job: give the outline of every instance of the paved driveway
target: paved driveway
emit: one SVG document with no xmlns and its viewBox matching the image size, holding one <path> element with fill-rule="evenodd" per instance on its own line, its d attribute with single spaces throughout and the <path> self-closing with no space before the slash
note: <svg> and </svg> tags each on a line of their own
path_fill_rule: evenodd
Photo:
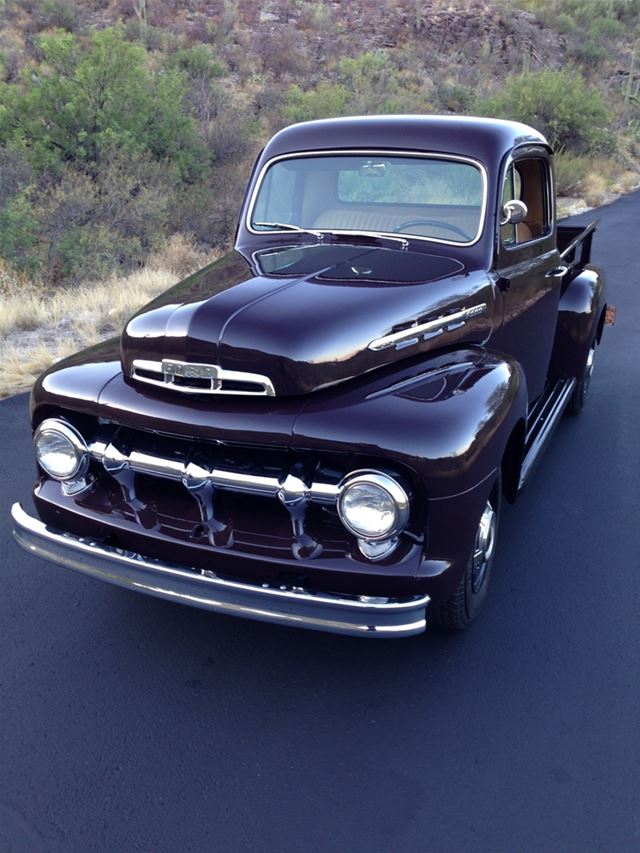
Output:
<svg viewBox="0 0 640 853">
<path fill-rule="evenodd" d="M 515 508 L 506 507 L 488 609 L 472 629 L 456 636 L 432 631 L 420 638 L 376 643 L 304 632 L 216 616 L 122 591 L 32 559 L 11 542 L 7 509 L 15 498 L 27 501 L 33 472 L 25 395 L 0 403 L 1 468 L 0 725 L 0 850 L 107 851 L 439 851 L 631 851 L 640 849 L 640 451 L 640 193 L 603 208 L 595 253 L 608 272 L 619 319 L 600 348 L 589 401 L 580 418 L 565 418 L 528 490 Z"/>
</svg>

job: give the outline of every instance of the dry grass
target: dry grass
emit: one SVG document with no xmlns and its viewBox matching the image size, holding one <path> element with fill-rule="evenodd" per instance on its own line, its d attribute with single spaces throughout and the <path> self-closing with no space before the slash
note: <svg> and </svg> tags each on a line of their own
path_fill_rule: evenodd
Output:
<svg viewBox="0 0 640 853">
<path fill-rule="evenodd" d="M 594 207 L 603 203 L 606 197 L 608 189 L 608 180 L 605 175 L 592 171 L 581 181 L 580 194 L 589 208 Z"/>
<path fill-rule="evenodd" d="M 612 192 L 622 194 L 630 192 L 636 189 L 640 186 L 640 175 L 639 171 L 627 170 L 615 177 L 611 185 Z"/>
<path fill-rule="evenodd" d="M 640 182 L 640 174 L 635 163 L 621 163 L 614 159 L 603 157 L 584 157 L 561 152 L 555 157 L 556 173 L 556 186 L 561 196 L 572 197 L 572 201 L 580 202 L 589 207 L 595 207 L 612 200 L 613 196 L 631 191 L 637 187 Z"/>
<path fill-rule="evenodd" d="M 39 374 L 58 360 L 73 353 L 77 348 L 75 343 L 69 342 L 51 345 L 40 343 L 27 347 L 1 342 L 0 347 L 3 364 L 3 370 L 0 382 L 0 398 L 29 389 Z"/>
<path fill-rule="evenodd" d="M 127 319 L 140 307 L 186 275 L 210 262 L 214 256 L 199 249 L 186 237 L 178 235 L 170 239 L 160 251 L 151 256 L 146 268 L 123 277 L 112 276 L 109 280 L 45 294 L 39 291 L 36 283 L 12 275 L 0 266 L 0 356 L 3 368 L 0 378 L 0 398 L 28 389 L 39 374 L 56 361 L 82 348 L 119 333 Z"/>
</svg>

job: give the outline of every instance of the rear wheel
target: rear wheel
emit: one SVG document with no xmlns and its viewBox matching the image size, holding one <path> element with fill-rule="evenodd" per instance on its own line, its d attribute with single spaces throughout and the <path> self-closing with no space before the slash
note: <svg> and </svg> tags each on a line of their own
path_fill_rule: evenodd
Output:
<svg viewBox="0 0 640 853">
<path fill-rule="evenodd" d="M 589 351 L 583 372 L 577 383 L 572 396 L 567 407 L 567 411 L 575 415 L 579 413 L 583 407 L 589 388 L 594 366 L 595 349 L 596 345 L 595 340 Z"/>
<path fill-rule="evenodd" d="M 481 515 L 477 529 L 473 548 L 465 572 L 449 600 L 431 613 L 431 621 L 440 626 L 451 629 L 463 629 L 473 622 L 484 604 L 487 594 L 491 572 L 495 556 L 501 497 L 501 479 L 499 474 L 495 484 Z"/>
</svg>

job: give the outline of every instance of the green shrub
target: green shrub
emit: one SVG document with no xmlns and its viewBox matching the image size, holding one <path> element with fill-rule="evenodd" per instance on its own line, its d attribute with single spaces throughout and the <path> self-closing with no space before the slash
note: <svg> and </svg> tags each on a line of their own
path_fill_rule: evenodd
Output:
<svg viewBox="0 0 640 853">
<path fill-rule="evenodd" d="M 290 87 L 287 94 L 287 104 L 285 110 L 287 120 L 293 122 L 344 115 L 348 113 L 351 94 L 345 86 L 322 81 L 313 89 L 305 92 L 296 83 Z"/>
<path fill-rule="evenodd" d="M 10 265 L 21 272 L 35 273 L 41 268 L 41 259 L 38 253 L 39 232 L 41 224 L 37 215 L 34 211 L 31 203 L 29 189 L 24 189 L 8 201 L 0 211 L 0 257 L 7 261 Z"/>
<path fill-rule="evenodd" d="M 445 81 L 436 87 L 436 94 L 437 104 L 439 108 L 447 112 L 458 113 L 466 113 L 470 111 L 474 98 L 473 90 L 469 87 L 455 82 Z"/>
<path fill-rule="evenodd" d="M 545 135 L 553 147 L 560 152 L 564 150 L 579 154 L 600 152 L 616 144 L 606 127 L 611 117 L 598 90 L 586 84 L 576 72 L 544 70 L 524 74 L 511 78 L 500 92 L 477 103 L 477 111 L 483 115 L 521 121 L 535 127 Z"/>
<path fill-rule="evenodd" d="M 591 167 L 591 159 L 565 152 L 556 155 L 554 159 L 556 188 L 557 195 L 570 196 L 580 193 L 581 184 L 587 176 Z"/>
<path fill-rule="evenodd" d="M 210 81 L 223 75 L 224 67 L 217 57 L 215 51 L 212 46 L 204 44 L 198 44 L 188 48 L 177 50 L 170 58 L 170 65 L 183 71 L 192 78 Z"/>
<path fill-rule="evenodd" d="M 409 69 L 400 70 L 386 51 L 365 53 L 341 59 L 338 65 L 336 82 L 321 81 L 316 86 L 305 91 L 295 83 L 287 92 L 287 105 L 285 109 L 285 120 L 298 121 L 351 114 L 358 115 L 423 112 L 428 109 L 424 92 L 423 80 Z"/>
<path fill-rule="evenodd" d="M 94 32 L 88 45 L 82 44 L 71 34 L 58 31 L 41 38 L 42 64 L 25 69 L 19 84 L 0 84 L 0 141 L 21 146 L 36 169 L 57 168 L 66 163 L 97 164 L 105 151 L 116 147 L 134 154 L 147 151 L 157 158 L 178 162 L 185 177 L 203 165 L 203 153 L 198 148 L 195 124 L 185 105 L 185 77 L 177 70 L 154 71 L 147 62 L 145 50 L 141 45 L 127 42 L 121 27 Z"/>
</svg>

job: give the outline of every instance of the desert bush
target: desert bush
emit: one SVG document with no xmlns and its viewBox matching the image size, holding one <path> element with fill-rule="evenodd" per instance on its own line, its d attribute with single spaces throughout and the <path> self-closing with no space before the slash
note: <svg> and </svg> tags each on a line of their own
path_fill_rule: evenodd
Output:
<svg viewBox="0 0 640 853">
<path fill-rule="evenodd" d="M 560 195 L 568 195 L 579 196 L 589 205 L 594 206 L 602 203 L 609 192 L 626 192 L 638 184 L 638 172 L 626 171 L 620 174 L 620 164 L 610 158 L 602 157 L 580 157 L 564 153 L 555 157 L 556 188 Z"/>
<path fill-rule="evenodd" d="M 117 147 L 136 153 L 147 151 L 156 157 L 178 162 L 186 174 L 197 165 L 199 156 L 193 120 L 184 108 L 185 80 L 179 72 L 166 70 L 156 73 L 147 65 L 143 46 L 126 42 L 121 26 L 93 33 L 88 46 L 83 46 L 72 34 L 59 32 L 44 36 L 40 40 L 44 60 L 35 67 L 25 69 L 19 84 L 0 84 L 0 142 L 19 144 L 37 169 L 56 168 L 63 163 L 97 164 L 106 149 Z"/>
<path fill-rule="evenodd" d="M 581 27 L 590 27 L 596 22 L 611 21 L 622 24 L 638 27 L 640 23 L 640 0 L 518 0 L 517 5 L 534 12 L 541 20 L 550 25 L 560 28 L 564 25 L 568 29 L 573 29 Z"/>
<path fill-rule="evenodd" d="M 471 109 L 475 96 L 472 88 L 453 81 L 445 80 L 437 86 L 435 94 L 438 108 L 446 112 L 459 113 L 468 113 Z"/>
<path fill-rule="evenodd" d="M 218 58 L 216 52 L 212 46 L 205 44 L 197 44 L 187 48 L 178 50 L 169 56 L 169 67 L 177 68 L 185 72 L 191 79 L 210 81 L 223 75 L 225 70 L 223 65 Z"/>
<path fill-rule="evenodd" d="M 476 108 L 480 114 L 525 122 L 541 131 L 556 150 L 565 150 L 576 154 L 595 153 L 601 151 L 609 152 L 616 141 L 606 128 L 610 118 L 610 114 L 599 91 L 594 87 L 587 85 L 577 72 L 544 70 L 522 74 L 507 81 L 503 89 L 491 97 L 478 101 Z"/>
<path fill-rule="evenodd" d="M 519 0 L 518 5 L 535 13 L 537 17 L 547 25 L 555 29 L 564 36 L 566 45 L 566 55 L 587 69 L 593 69 L 619 55 L 626 36 L 640 35 L 640 0 Z"/>
<path fill-rule="evenodd" d="M 40 225 L 39 219 L 34 212 L 30 199 L 29 189 L 25 188 L 9 199 L 0 210 L 0 257 L 20 271 L 34 274 L 39 270 L 40 264 L 37 252 L 37 246 L 39 241 Z"/>
<path fill-rule="evenodd" d="M 269 71 L 277 76 L 291 75 L 295 78 L 308 77 L 311 70 L 311 57 L 300 41 L 298 32 L 292 24 L 286 24 L 271 31 L 255 33 L 253 41 L 252 52 L 259 61 L 263 71 Z"/>
<path fill-rule="evenodd" d="M 391 112 L 386 107 L 387 100 L 398 93 L 397 72 L 386 52 L 367 52 L 354 57 L 344 57 L 339 62 L 338 81 L 350 92 L 354 112 L 363 114 L 371 111 L 376 112 Z"/>
<path fill-rule="evenodd" d="M 555 168 L 556 191 L 559 195 L 570 196 L 579 194 L 581 189 L 582 183 L 591 169 L 591 159 L 566 152 L 556 155 L 554 164 Z"/>
<path fill-rule="evenodd" d="M 23 65 L 24 57 L 23 58 L 22 51 L 15 50 L 0 50 L 0 81 L 7 83 L 12 83 L 16 82 L 18 78 Z"/>
<path fill-rule="evenodd" d="M 33 179 L 33 171 L 23 152 L 18 149 L 0 146 L 0 210 L 4 208 L 5 204 L 27 186 Z"/>
<path fill-rule="evenodd" d="M 73 33 L 78 23 L 78 10 L 76 4 L 70 0 L 43 0 L 41 7 L 41 11 L 44 26 L 48 28 L 55 27 L 63 29 Z"/>
<path fill-rule="evenodd" d="M 188 97 L 192 71 L 203 76 L 218 73 L 209 50 L 179 52 L 171 66 L 151 63 L 142 45 L 127 43 L 122 27 L 94 32 L 88 42 L 79 42 L 74 35 L 57 31 L 41 38 L 42 60 L 28 67 L 17 84 L 0 83 L 0 254 L 17 268 L 40 272 L 49 282 L 74 283 L 86 277 L 104 276 L 112 269 L 124 270 L 141 264 L 169 227 L 169 212 L 184 187 L 208 182 L 214 155 L 194 115 L 194 106 Z M 238 130 L 222 125 L 228 136 Z"/>
<path fill-rule="evenodd" d="M 364 53 L 354 57 L 345 57 L 339 62 L 336 82 L 320 81 L 316 86 L 305 91 L 296 83 L 288 89 L 284 117 L 290 121 L 298 121 L 350 114 L 379 114 L 423 112 L 428 110 L 424 87 L 424 80 L 409 69 L 400 70 L 386 51 Z"/>
<path fill-rule="evenodd" d="M 0 208 L 0 255 L 17 269 L 40 273 L 49 283 L 72 284 L 88 278 L 103 277 L 115 269 L 123 271 L 143 263 L 148 253 L 161 242 L 172 213 L 180 180 L 177 166 L 152 160 L 142 155 L 126 155 L 116 150 L 106 154 L 97 175 L 66 166 L 53 179 L 44 174 L 38 183 L 25 186 Z"/>
<path fill-rule="evenodd" d="M 29 15 L 25 27 L 26 31 L 30 33 L 36 33 L 46 29 L 56 27 L 71 32 L 77 28 L 79 20 L 79 10 L 76 4 L 70 0 L 30 0 L 21 2 L 13 0 L 7 4 L 9 13 L 18 11 L 17 7 L 21 7 Z"/>
<path fill-rule="evenodd" d="M 177 279 L 182 278 L 213 260 L 215 253 L 205 246 L 196 242 L 192 234 L 176 233 L 165 239 L 159 247 L 151 253 L 146 264 L 146 268 L 153 271 L 166 271 L 176 276 Z"/>
<path fill-rule="evenodd" d="M 351 99 L 351 94 L 347 88 L 340 84 L 334 84 L 327 81 L 321 81 L 316 87 L 308 91 L 304 91 L 301 87 L 295 84 L 289 88 L 286 100 L 285 116 L 287 121 L 294 122 L 344 115 L 350 111 L 349 106 Z"/>
</svg>

